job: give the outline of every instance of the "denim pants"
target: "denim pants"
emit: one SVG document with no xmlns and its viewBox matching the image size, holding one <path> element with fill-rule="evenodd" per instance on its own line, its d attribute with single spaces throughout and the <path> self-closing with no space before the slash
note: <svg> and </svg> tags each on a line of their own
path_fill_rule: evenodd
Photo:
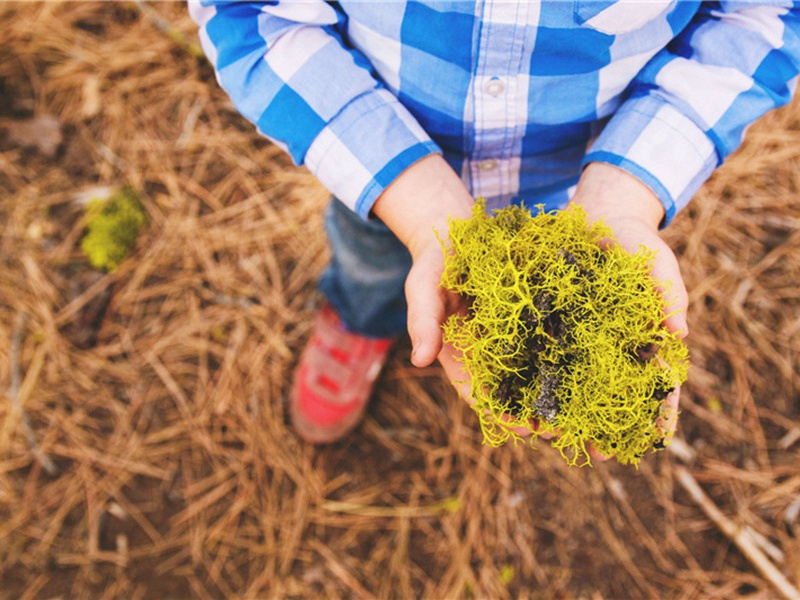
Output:
<svg viewBox="0 0 800 600">
<path fill-rule="evenodd" d="M 405 281 L 412 263 L 410 253 L 385 224 L 376 219 L 366 221 L 354 213 L 337 199 L 333 197 L 325 216 L 325 225 L 331 252 L 331 262 L 320 278 L 319 288 L 340 316 L 349 331 L 368 337 L 393 337 L 406 331 L 407 309 L 404 290 Z"/>
</svg>

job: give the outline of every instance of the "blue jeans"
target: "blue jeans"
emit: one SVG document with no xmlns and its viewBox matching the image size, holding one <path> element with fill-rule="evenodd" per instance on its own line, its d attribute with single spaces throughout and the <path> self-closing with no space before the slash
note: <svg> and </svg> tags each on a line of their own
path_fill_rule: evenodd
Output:
<svg viewBox="0 0 800 600">
<path fill-rule="evenodd" d="M 325 216 L 325 225 L 331 250 L 331 262 L 320 278 L 319 287 L 330 303 L 340 316 L 348 330 L 366 337 L 391 337 L 401 334 L 406 330 L 407 310 L 404 289 L 405 280 L 412 264 L 410 253 L 385 224 L 376 219 L 365 221 L 333 197 Z"/>
</svg>

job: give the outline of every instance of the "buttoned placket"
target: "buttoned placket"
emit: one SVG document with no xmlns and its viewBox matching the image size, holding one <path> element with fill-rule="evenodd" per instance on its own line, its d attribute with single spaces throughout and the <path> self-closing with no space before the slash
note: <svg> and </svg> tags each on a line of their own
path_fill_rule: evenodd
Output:
<svg viewBox="0 0 800 600">
<path fill-rule="evenodd" d="M 518 157 L 524 128 L 525 114 L 520 115 L 519 96 L 520 72 L 522 68 L 526 25 L 531 19 L 531 12 L 538 14 L 538 2 L 509 2 L 501 0 L 478 1 L 478 16 L 482 17 L 480 40 L 473 82 L 473 106 L 474 122 L 472 148 L 470 159 L 470 180 L 474 196 L 494 197 L 514 194 L 518 189 Z"/>
</svg>

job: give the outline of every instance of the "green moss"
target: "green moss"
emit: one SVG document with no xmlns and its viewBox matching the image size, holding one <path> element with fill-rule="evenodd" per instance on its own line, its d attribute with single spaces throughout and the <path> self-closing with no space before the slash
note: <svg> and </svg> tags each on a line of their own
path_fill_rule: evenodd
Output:
<svg viewBox="0 0 800 600">
<path fill-rule="evenodd" d="M 471 377 L 474 401 L 486 443 L 496 447 L 511 439 L 522 439 L 512 430 L 521 427 L 532 432 L 531 444 L 543 433 L 558 433 L 552 443 L 571 465 L 591 464 L 587 444 L 625 464 L 637 464 L 646 451 L 665 446 L 661 404 L 669 391 L 686 379 L 689 354 L 684 344 L 662 326 L 663 303 L 649 274 L 654 253 L 644 247 L 634 256 L 613 244 L 601 250 L 600 241 L 613 238 L 610 230 L 602 224 L 589 225 L 580 207 L 533 216 L 523 208 L 511 206 L 489 216 L 482 201 L 477 202 L 471 219 L 451 221 L 442 286 L 470 298 L 468 315 L 451 317 L 444 326 L 444 338 L 462 352 L 465 369 Z"/>
<path fill-rule="evenodd" d="M 506 564 L 501 567 L 499 574 L 501 583 L 507 586 L 512 583 L 515 577 L 516 572 L 513 566 L 508 564 Z"/>
<path fill-rule="evenodd" d="M 87 215 L 87 231 L 81 242 L 81 248 L 93 267 L 99 270 L 115 271 L 133 248 L 139 233 L 146 223 L 146 213 L 136 194 L 131 187 L 125 186 L 107 198 L 90 200 L 86 207 Z"/>
</svg>

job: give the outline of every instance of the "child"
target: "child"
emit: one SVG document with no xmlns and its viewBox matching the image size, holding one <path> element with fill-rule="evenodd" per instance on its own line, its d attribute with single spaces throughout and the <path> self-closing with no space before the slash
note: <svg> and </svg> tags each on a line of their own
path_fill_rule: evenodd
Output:
<svg viewBox="0 0 800 600">
<path fill-rule="evenodd" d="M 407 326 L 413 344 L 412 363 L 426 367 L 438 357 L 452 381 L 463 380 L 450 348 L 441 346 L 441 324 L 459 303 L 438 286 L 444 263 L 437 236 L 446 237 L 448 217 L 469 217 L 474 197 L 484 196 L 490 209 L 516 202 L 562 209 L 568 202 L 582 205 L 592 221 L 603 217 L 621 245 L 634 252 L 642 244 L 658 251 L 653 270 L 655 279 L 674 282 L 665 307 L 667 328 L 686 335 L 687 296 L 674 255 L 658 235 L 727 155 L 737 148 L 748 125 L 769 110 L 789 102 L 800 66 L 799 11 L 787 3 L 655 1 L 647 2 L 446 1 L 336 2 L 279 0 L 232 3 L 222 0 L 190 1 L 190 9 L 219 81 L 242 113 L 300 164 L 306 165 L 335 196 L 325 218 L 333 258 L 320 283 L 327 300 L 296 371 L 291 399 L 292 421 L 300 437 L 317 444 L 337 440 L 358 425 L 392 342 Z"/>
</svg>

